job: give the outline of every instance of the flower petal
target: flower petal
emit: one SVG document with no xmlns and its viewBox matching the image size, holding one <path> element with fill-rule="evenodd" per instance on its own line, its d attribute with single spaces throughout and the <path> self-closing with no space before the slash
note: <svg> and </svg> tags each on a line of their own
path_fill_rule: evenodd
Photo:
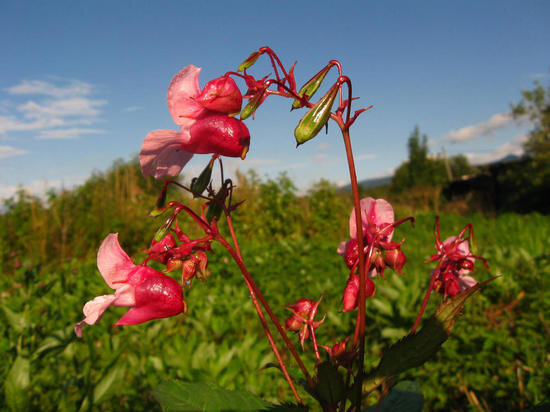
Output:
<svg viewBox="0 0 550 412">
<path fill-rule="evenodd" d="M 459 279 L 460 291 L 462 291 L 470 288 L 477 284 L 477 282 L 473 277 L 469 276 L 460 276 Z"/>
<path fill-rule="evenodd" d="M 367 227 L 370 223 L 379 226 L 385 223 L 394 223 L 394 214 L 393 209 L 390 203 L 383 199 L 375 199 L 368 197 L 360 200 L 361 215 L 363 228 Z M 357 232 L 355 212 L 355 207 L 351 213 L 349 222 L 350 230 L 350 238 L 356 238 Z M 393 231 L 387 236 L 388 240 L 391 240 Z"/>
<path fill-rule="evenodd" d="M 82 337 L 82 328 L 84 324 L 92 325 L 96 323 L 100 319 L 107 308 L 113 305 L 114 301 L 116 300 L 116 296 L 114 294 L 110 295 L 104 295 L 96 297 L 92 300 L 86 303 L 83 309 L 83 312 L 85 316 L 84 320 L 76 324 L 74 329 L 75 333 L 78 337 Z"/>
<path fill-rule="evenodd" d="M 182 145 L 189 136 L 188 129 L 184 128 L 180 133 L 172 130 L 156 130 L 148 134 L 143 142 L 140 154 L 140 162 L 143 176 L 151 175 L 157 179 L 164 176 L 174 176 L 178 175 L 183 167 L 191 158 L 194 154 L 181 149 Z"/>
<path fill-rule="evenodd" d="M 109 234 L 102 243 L 98 251 L 97 258 L 97 265 L 107 285 L 113 289 L 117 288 L 117 283 L 125 282 L 128 278 L 129 274 L 136 270 L 136 266 L 125 252 L 121 249 L 118 239 L 118 233 L 113 234 Z"/>
<path fill-rule="evenodd" d="M 201 69 L 193 65 L 189 65 L 184 68 L 178 73 L 174 77 L 171 81 L 168 89 L 167 98 L 168 107 L 175 123 L 179 125 L 183 124 L 186 118 L 196 118 L 206 111 L 203 107 L 196 103 L 195 99 L 200 93 L 198 78 Z"/>
</svg>

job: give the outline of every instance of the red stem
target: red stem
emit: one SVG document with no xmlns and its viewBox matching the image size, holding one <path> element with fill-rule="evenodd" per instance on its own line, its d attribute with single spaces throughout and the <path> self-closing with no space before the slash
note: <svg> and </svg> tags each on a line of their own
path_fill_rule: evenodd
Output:
<svg viewBox="0 0 550 412">
<path fill-rule="evenodd" d="M 300 369 L 303 373 L 311 387 L 315 386 L 310 375 L 289 338 L 261 292 L 247 270 L 241 257 L 233 249 L 222 236 L 218 234 L 216 238 L 229 252 L 239 267 L 244 278 L 254 294 L 255 294 L 264 308 L 267 312 L 271 320 L 277 329 L 281 337 L 296 360 Z"/>
<path fill-rule="evenodd" d="M 414 324 L 411 330 L 411 333 L 414 333 L 419 325 L 424 312 L 430 297 L 433 287 L 436 278 L 441 266 L 444 256 L 440 260 L 434 271 L 432 277 L 431 275 L 430 283 L 427 290 L 420 309 Z"/>
</svg>

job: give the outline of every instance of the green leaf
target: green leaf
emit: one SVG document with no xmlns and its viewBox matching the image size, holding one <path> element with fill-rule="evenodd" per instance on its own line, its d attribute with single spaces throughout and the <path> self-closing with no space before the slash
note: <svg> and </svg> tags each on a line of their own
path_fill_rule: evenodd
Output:
<svg viewBox="0 0 550 412">
<path fill-rule="evenodd" d="M 73 331 L 73 326 L 56 331 L 52 335 L 47 337 L 41 342 L 40 346 L 36 349 L 32 355 L 32 359 L 34 360 L 54 351 L 60 351 L 64 349 L 69 343 L 73 341 L 75 335 Z"/>
<path fill-rule="evenodd" d="M 465 301 L 493 278 L 487 281 L 465 290 L 452 298 L 448 298 L 441 303 L 433 316 L 426 321 L 420 331 L 408 335 L 391 346 L 383 355 L 378 365 L 365 379 L 366 391 L 372 390 L 389 378 L 397 375 L 409 369 L 423 365 L 427 361 L 438 351 L 443 343 L 447 340 L 454 325 L 455 317 L 460 311 Z"/>
<path fill-rule="evenodd" d="M 27 356 L 18 355 L 9 372 L 4 382 L 5 401 L 9 409 L 15 411 L 28 410 L 30 397 L 28 391 L 30 384 L 30 361 Z"/>
<path fill-rule="evenodd" d="M 93 395 L 94 403 L 99 403 L 108 399 L 115 393 L 117 392 L 120 383 L 124 377 L 125 371 L 125 367 L 121 364 L 117 364 L 109 370 L 109 372 L 95 385 Z"/>
<path fill-rule="evenodd" d="M 26 312 L 21 313 L 17 313 L 8 308 L 7 306 L 3 305 L 2 308 L 9 325 L 18 333 L 22 333 L 29 327 L 29 323 L 28 316 Z"/>
<path fill-rule="evenodd" d="M 154 389 L 153 393 L 165 412 L 184 411 L 226 411 L 230 410 L 247 411 L 256 411 L 268 408 L 271 405 L 267 402 L 246 391 L 232 391 L 224 389 L 210 382 L 186 382 L 171 380 L 161 384 Z"/>
<path fill-rule="evenodd" d="M 422 410 L 424 398 L 419 383 L 412 381 L 403 381 L 396 384 L 384 399 L 383 399 L 381 404 L 371 406 L 363 410 L 363 412 L 376 412 L 374 411 L 387 412 L 397 411 L 404 412 L 421 412 Z"/>
<path fill-rule="evenodd" d="M 319 395 L 322 401 L 330 405 L 336 405 L 341 400 L 342 400 L 346 393 L 346 386 L 344 382 L 344 379 L 337 366 L 330 361 L 325 361 L 318 365 L 317 383 L 315 388 Z"/>
</svg>

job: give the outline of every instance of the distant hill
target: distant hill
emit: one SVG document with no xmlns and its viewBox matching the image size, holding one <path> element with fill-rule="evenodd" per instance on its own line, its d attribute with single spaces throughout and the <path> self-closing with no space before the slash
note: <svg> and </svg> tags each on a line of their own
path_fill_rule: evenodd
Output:
<svg viewBox="0 0 550 412">
<path fill-rule="evenodd" d="M 388 184 L 390 184 L 392 180 L 392 176 L 387 176 L 383 177 L 366 179 L 363 180 L 358 182 L 358 184 L 361 188 L 366 189 L 373 188 L 381 186 Z M 350 191 L 352 186 L 348 184 L 348 185 L 340 187 L 342 191 Z"/>
</svg>

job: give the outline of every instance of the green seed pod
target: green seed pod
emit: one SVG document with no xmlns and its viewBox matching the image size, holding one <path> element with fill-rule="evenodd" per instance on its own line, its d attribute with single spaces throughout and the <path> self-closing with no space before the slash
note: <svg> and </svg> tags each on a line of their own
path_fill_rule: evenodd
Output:
<svg viewBox="0 0 550 412">
<path fill-rule="evenodd" d="M 251 53 L 248 58 L 239 65 L 238 70 L 238 71 L 242 71 L 249 68 L 250 67 L 257 61 L 261 54 L 258 50 L 255 52 Z"/>
<path fill-rule="evenodd" d="M 307 82 L 304 85 L 300 90 L 298 94 L 302 97 L 306 96 L 310 99 L 318 89 L 323 81 L 326 75 L 332 66 L 328 65 L 320 71 Z M 300 100 L 295 99 L 292 105 L 292 109 L 297 109 L 302 107 Z"/>
<path fill-rule="evenodd" d="M 264 90 L 260 92 L 256 95 L 256 96 L 252 98 L 242 110 L 240 116 L 240 120 L 243 120 L 247 118 L 255 112 L 261 103 L 263 99 L 264 93 L 265 95 L 265 90 Z"/>
<path fill-rule="evenodd" d="M 294 132 L 296 140 L 298 146 L 315 137 L 318 133 L 327 123 L 330 116 L 332 107 L 340 85 L 339 83 L 335 83 L 327 92 L 306 114 L 301 120 L 297 126 Z"/>
<path fill-rule="evenodd" d="M 212 171 L 215 158 L 213 157 L 198 177 L 193 179 L 190 188 L 193 193 L 193 197 L 195 198 L 202 194 L 209 184 L 211 180 Z"/>
</svg>

